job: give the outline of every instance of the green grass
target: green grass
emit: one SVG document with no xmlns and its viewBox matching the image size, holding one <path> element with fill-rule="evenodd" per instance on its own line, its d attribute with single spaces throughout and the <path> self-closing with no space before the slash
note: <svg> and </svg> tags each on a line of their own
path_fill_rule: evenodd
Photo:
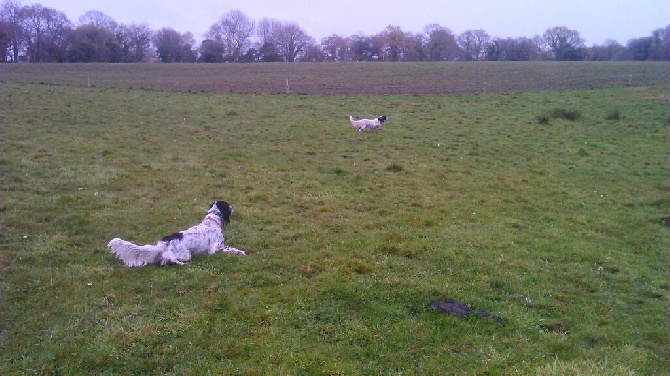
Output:
<svg viewBox="0 0 670 376">
<path fill-rule="evenodd" d="M 4 374 L 482 374 L 668 374 L 668 232 L 659 219 L 670 212 L 667 171 L 668 87 L 636 87 L 487 95 L 285 95 L 181 92 L 5 83 L 0 88 L 2 229 L 0 263 L 0 373 Z M 212 199 L 228 199 L 237 209 L 226 232 L 230 245 L 248 250 L 248 256 L 198 256 L 183 267 L 124 268 L 105 250 L 106 241 L 117 236 L 143 244 L 198 222 Z M 505 318 L 505 326 L 484 320 L 441 315 L 426 308 L 432 299 L 457 299 Z M 347 115 L 367 116 L 374 110 L 390 117 L 380 132 L 358 134 L 348 124 Z M 558 117 L 543 125 L 537 118 L 558 108 L 580 111 L 574 121 Z M 618 121 L 607 120 L 616 108 Z"/>
</svg>

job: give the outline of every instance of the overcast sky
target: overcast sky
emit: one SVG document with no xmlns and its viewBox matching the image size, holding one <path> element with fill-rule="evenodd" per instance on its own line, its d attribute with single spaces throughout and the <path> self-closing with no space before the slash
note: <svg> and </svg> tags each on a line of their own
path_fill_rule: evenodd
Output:
<svg viewBox="0 0 670 376">
<path fill-rule="evenodd" d="M 601 43 L 610 38 L 624 45 L 631 39 L 650 35 L 652 30 L 670 25 L 670 0 L 390 0 L 374 1 L 352 0 L 110 0 L 21 0 L 22 5 L 38 4 L 64 12 L 74 24 L 88 10 L 99 10 L 121 24 L 146 23 L 153 30 L 170 27 L 182 33 L 191 32 L 197 41 L 227 11 L 238 9 L 256 22 L 263 17 L 296 23 L 319 43 L 323 37 L 335 34 L 345 37 L 357 34 L 370 36 L 381 32 L 389 25 L 398 26 L 405 32 L 420 33 L 426 25 L 435 23 L 449 28 L 457 35 L 466 30 L 483 29 L 493 37 L 507 38 L 530 37 L 541 34 L 550 27 L 563 26 L 578 31 L 588 46 Z"/>
</svg>

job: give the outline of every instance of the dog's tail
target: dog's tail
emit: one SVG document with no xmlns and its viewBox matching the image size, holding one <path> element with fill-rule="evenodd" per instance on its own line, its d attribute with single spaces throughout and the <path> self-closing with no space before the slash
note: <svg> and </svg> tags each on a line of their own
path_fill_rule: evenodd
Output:
<svg viewBox="0 0 670 376">
<path fill-rule="evenodd" d="M 114 238 L 109 242 L 107 246 L 111 253 L 113 254 L 127 266 L 129 267 L 146 266 L 144 265 L 159 263 L 161 259 L 162 249 L 160 246 L 154 245 L 149 245 L 139 246 L 135 244 L 119 238 Z"/>
</svg>

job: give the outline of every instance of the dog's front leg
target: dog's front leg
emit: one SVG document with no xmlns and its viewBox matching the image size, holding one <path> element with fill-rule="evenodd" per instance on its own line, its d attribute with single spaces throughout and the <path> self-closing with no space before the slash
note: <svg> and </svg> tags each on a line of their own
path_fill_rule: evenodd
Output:
<svg viewBox="0 0 670 376">
<path fill-rule="evenodd" d="M 246 255 L 245 251 L 240 250 L 233 247 L 225 246 L 225 242 L 221 242 L 217 248 L 217 252 L 218 251 L 226 253 L 229 253 L 241 255 Z"/>
<path fill-rule="evenodd" d="M 235 248 L 227 246 L 224 246 L 221 250 L 222 252 L 235 254 L 240 255 L 246 255 L 245 251 Z"/>
</svg>

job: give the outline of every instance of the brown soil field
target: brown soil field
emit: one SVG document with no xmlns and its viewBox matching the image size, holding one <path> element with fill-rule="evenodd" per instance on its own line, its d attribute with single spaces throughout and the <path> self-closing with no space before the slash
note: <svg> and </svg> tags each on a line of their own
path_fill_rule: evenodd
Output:
<svg viewBox="0 0 670 376">
<path fill-rule="evenodd" d="M 256 93 L 284 93 L 288 90 L 293 93 L 308 94 L 443 94 L 494 93 L 570 89 L 585 89 L 612 86 L 641 86 L 670 83 L 670 63 L 666 62 L 428 62 L 416 63 L 349 62 L 345 63 L 270 63 L 248 64 L 163 64 L 157 63 L 135 64 L 0 64 L 0 82 L 15 83 L 39 83 L 43 84 L 182 91 Z"/>
</svg>

